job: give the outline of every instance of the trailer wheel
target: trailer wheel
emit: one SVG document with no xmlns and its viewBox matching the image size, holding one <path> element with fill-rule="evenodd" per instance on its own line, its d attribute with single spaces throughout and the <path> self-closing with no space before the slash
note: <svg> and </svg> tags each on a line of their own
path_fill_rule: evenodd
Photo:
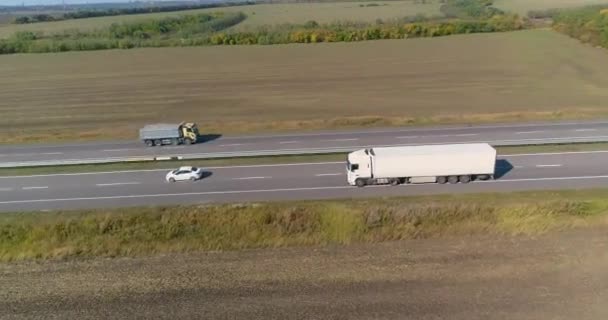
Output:
<svg viewBox="0 0 608 320">
<path fill-rule="evenodd" d="M 145 140 L 145 144 L 150 147 L 154 146 L 154 142 L 151 140 Z"/>
<path fill-rule="evenodd" d="M 154 141 L 155 145 L 160 146 L 162 145 L 162 141 L 157 139 L 157 140 Z"/>
<path fill-rule="evenodd" d="M 463 183 L 469 183 L 471 180 L 471 176 L 467 175 L 463 175 L 459 177 L 460 182 Z"/>
<path fill-rule="evenodd" d="M 180 143 L 179 142 L 177 138 L 173 138 L 172 141 L 172 145 L 176 146 Z"/>
<path fill-rule="evenodd" d="M 366 184 L 366 182 L 362 179 L 356 179 L 355 183 L 357 187 L 364 187 Z"/>
<path fill-rule="evenodd" d="M 450 184 L 454 184 L 458 183 L 458 176 L 450 176 L 448 177 L 448 181 Z"/>
<path fill-rule="evenodd" d="M 447 178 L 443 176 L 439 176 L 441 177 L 437 177 L 437 183 L 441 184 L 445 184 L 447 182 Z"/>
<path fill-rule="evenodd" d="M 393 186 L 396 186 L 400 184 L 400 180 L 398 179 L 395 179 L 391 180 L 390 184 Z"/>
</svg>

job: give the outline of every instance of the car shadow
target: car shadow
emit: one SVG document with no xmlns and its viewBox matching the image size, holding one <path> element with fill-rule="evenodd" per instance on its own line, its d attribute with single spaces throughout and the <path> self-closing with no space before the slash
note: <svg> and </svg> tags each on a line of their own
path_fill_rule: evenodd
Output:
<svg viewBox="0 0 608 320">
<path fill-rule="evenodd" d="M 202 180 L 210 177 L 214 174 L 210 171 L 203 171 L 202 176 L 201 174 L 201 179 L 199 180 Z"/>
<path fill-rule="evenodd" d="M 503 159 L 499 159 L 496 161 L 494 179 L 498 179 L 502 177 L 512 170 L 514 168 L 512 164 L 507 160 Z"/>
<path fill-rule="evenodd" d="M 197 143 L 205 143 L 213 141 L 218 139 L 222 137 L 222 134 L 206 134 L 204 135 L 199 135 L 197 138 Z"/>
</svg>

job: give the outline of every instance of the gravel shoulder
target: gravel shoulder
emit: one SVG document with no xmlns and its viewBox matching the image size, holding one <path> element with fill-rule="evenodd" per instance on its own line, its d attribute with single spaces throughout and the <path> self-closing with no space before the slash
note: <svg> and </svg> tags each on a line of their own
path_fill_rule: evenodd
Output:
<svg viewBox="0 0 608 320">
<path fill-rule="evenodd" d="M 98 259 L 82 261 L 29 262 L 0 264 L 0 319 L 67 318 L 90 319 L 125 318 L 293 319 L 512 319 L 608 319 L 608 227 L 580 229 L 536 237 L 469 237 L 392 242 L 379 244 L 339 246 L 319 248 L 294 248 L 169 255 L 143 258 Z"/>
</svg>

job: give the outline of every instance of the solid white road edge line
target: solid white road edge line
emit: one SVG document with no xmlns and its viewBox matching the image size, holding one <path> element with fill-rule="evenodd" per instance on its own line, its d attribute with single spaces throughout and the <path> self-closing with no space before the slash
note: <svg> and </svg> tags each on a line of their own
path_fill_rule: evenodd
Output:
<svg viewBox="0 0 608 320">
<path fill-rule="evenodd" d="M 342 189 L 362 190 L 353 186 L 343 185 L 345 186 L 312 187 L 300 188 L 268 189 L 250 190 L 224 191 L 195 192 L 187 193 L 159 194 L 126 195 L 118 196 L 85 197 L 75 198 L 40 199 L 0 201 L 0 204 L 13 204 L 24 203 L 47 202 L 60 202 L 75 201 L 98 200 L 118 199 L 139 198 L 162 197 L 182 196 L 205 195 L 241 194 L 250 193 L 290 192 L 297 191 L 331 190 Z M 563 180 L 576 180 L 599 179 L 608 179 L 608 175 L 590 176 L 566 177 L 538 178 L 509 179 L 484 181 L 477 181 L 472 183 L 492 183 L 515 182 L 519 182 Z M 369 186 L 365 188 L 390 188 L 393 186 L 387 185 L 380 186 Z M 428 186 L 428 184 L 401 185 L 401 187 L 424 186 Z"/>
</svg>

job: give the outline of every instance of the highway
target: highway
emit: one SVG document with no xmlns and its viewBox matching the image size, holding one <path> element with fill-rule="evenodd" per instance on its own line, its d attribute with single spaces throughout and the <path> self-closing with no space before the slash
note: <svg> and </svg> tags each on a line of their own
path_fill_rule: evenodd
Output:
<svg viewBox="0 0 608 320">
<path fill-rule="evenodd" d="M 336 148 L 346 148 L 355 149 L 368 146 L 412 145 L 427 144 L 478 142 L 487 142 L 491 144 L 528 144 L 553 142 L 602 141 L 608 141 L 608 122 L 576 122 L 466 126 L 422 128 L 401 128 L 280 135 L 229 137 L 218 136 L 206 137 L 202 143 L 188 146 L 147 147 L 140 141 L 56 145 L 0 146 L 0 166 L 14 164 L 22 165 L 36 161 L 76 161 L 96 159 L 178 156 L 188 159 L 197 156 L 221 155 L 226 157 L 270 153 L 278 154 L 285 153 L 295 154 L 309 150 L 330 150 Z"/>
<path fill-rule="evenodd" d="M 608 187 L 608 151 L 578 152 L 512 155 L 499 155 L 496 166 L 497 179 L 492 181 L 480 181 L 467 184 L 450 185 L 424 184 L 417 185 L 350 187 L 346 182 L 344 162 L 289 164 L 203 168 L 208 174 L 204 179 L 194 182 L 182 182 L 172 183 L 165 182 L 164 177 L 168 170 L 147 170 L 95 173 L 60 174 L 17 177 L 0 177 L 0 211 L 44 210 L 113 207 L 145 205 L 192 204 L 231 202 L 314 199 L 433 194 L 471 192 Z"/>
</svg>

